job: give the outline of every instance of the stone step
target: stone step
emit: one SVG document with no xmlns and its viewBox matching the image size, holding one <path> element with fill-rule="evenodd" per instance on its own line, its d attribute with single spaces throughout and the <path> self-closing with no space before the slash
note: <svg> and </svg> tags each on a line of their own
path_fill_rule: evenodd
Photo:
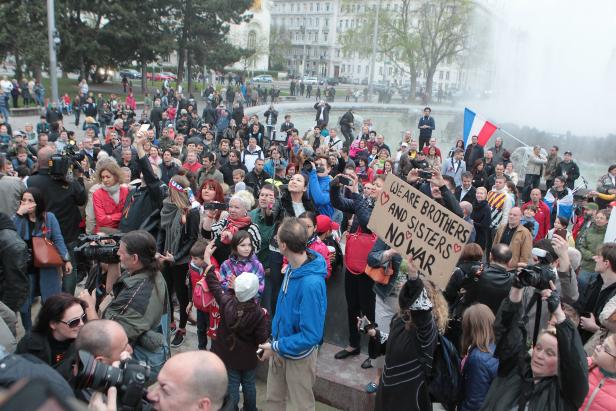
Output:
<svg viewBox="0 0 616 411">
<path fill-rule="evenodd" d="M 315 397 L 317 401 L 331 406 L 337 409 L 347 411 L 373 411 L 375 394 L 367 394 L 364 388 L 373 378 L 377 369 L 361 369 L 361 363 L 368 357 L 363 354 L 342 360 L 336 360 L 333 355 L 343 348 L 325 342 L 320 348 L 317 361 L 317 376 L 314 388 Z M 257 372 L 258 377 L 263 380 L 267 380 L 267 363 L 260 363 Z"/>
</svg>

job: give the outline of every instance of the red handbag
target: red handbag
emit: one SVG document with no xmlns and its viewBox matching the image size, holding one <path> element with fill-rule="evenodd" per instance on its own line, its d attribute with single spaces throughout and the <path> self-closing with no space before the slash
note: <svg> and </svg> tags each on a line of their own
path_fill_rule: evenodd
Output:
<svg viewBox="0 0 616 411">
<path fill-rule="evenodd" d="M 372 233 L 371 234 L 363 233 L 359 226 L 357 232 L 347 234 L 347 238 L 345 248 L 344 262 L 347 269 L 354 275 L 364 274 L 369 252 L 371 251 L 377 239 L 376 234 Z"/>
</svg>

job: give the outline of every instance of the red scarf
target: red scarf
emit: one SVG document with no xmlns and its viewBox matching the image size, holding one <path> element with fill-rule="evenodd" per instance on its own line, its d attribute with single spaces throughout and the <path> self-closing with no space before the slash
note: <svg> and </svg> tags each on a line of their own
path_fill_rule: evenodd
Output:
<svg viewBox="0 0 616 411">
<path fill-rule="evenodd" d="M 245 227 L 249 226 L 251 224 L 251 220 L 250 216 L 246 216 L 235 219 L 228 217 L 227 221 L 227 225 L 221 233 L 220 237 L 223 244 L 230 244 L 232 236 Z M 231 235 L 228 239 L 222 235 L 226 232 L 229 232 Z"/>
</svg>

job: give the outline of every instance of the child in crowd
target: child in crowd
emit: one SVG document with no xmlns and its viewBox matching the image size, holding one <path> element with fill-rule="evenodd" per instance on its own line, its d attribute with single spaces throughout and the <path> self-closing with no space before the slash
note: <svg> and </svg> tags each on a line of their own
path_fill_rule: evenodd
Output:
<svg viewBox="0 0 616 411">
<path fill-rule="evenodd" d="M 193 306 L 192 296 L 196 286 L 199 281 L 204 279 L 208 268 L 213 265 L 215 272 L 219 271 L 219 265 L 212 256 L 213 243 L 206 240 L 200 240 L 195 243 L 189 251 L 191 259 L 188 272 L 189 278 L 189 296 L 190 302 L 187 308 L 187 312 L 190 316 Z M 206 311 L 197 310 L 197 324 L 198 350 L 206 350 L 207 346 L 207 333 L 210 321 L 209 320 L 210 311 L 211 307 L 207 307 L 210 308 Z"/>
<path fill-rule="evenodd" d="M 539 228 L 539 223 L 535 220 L 535 216 L 538 208 L 534 205 L 528 205 L 524 210 L 523 216 L 520 223 L 530 231 L 532 235 L 533 239 L 537 237 L 537 235 Z"/>
<path fill-rule="evenodd" d="M 236 192 L 241 191 L 241 190 L 246 188 L 245 181 L 244 183 L 245 175 L 245 171 L 242 169 L 235 169 L 237 170 L 233 170 L 232 174 L 234 185 L 234 192 Z"/>
<path fill-rule="evenodd" d="M 243 411 L 256 411 L 256 370 L 258 361 L 257 350 L 259 345 L 266 342 L 270 334 L 270 321 L 265 310 L 261 308 L 257 301 L 257 295 L 262 287 L 262 278 L 251 272 L 242 272 L 237 277 L 227 278 L 226 292 L 214 272 L 210 269 L 206 276 L 207 284 L 220 308 L 221 319 L 217 334 L 217 338 L 213 340 L 212 351 L 220 357 L 226 366 L 229 380 L 228 385 L 228 392 L 233 404 L 233 409 L 239 409 L 240 389 L 241 384 L 243 396 Z M 238 234 L 247 232 L 241 230 Z M 243 249 L 243 245 L 238 248 Z"/>
<path fill-rule="evenodd" d="M 231 255 L 227 260 L 222 263 L 220 268 L 221 284 L 224 291 L 228 289 L 229 282 L 235 277 L 244 272 L 249 272 L 255 274 L 258 278 L 259 282 L 258 293 L 259 300 L 264 288 L 264 270 L 262 265 L 256 256 L 252 245 L 251 238 L 248 232 L 242 229 L 233 235 L 231 242 Z"/>
<path fill-rule="evenodd" d="M 462 361 L 463 391 L 463 400 L 457 409 L 461 411 L 468 411 L 480 409 L 491 384 L 497 373 L 499 362 L 494 353 L 496 347 L 493 327 L 495 316 L 489 307 L 483 304 L 475 304 L 465 310 L 462 319 L 462 351 L 465 355 Z"/>
</svg>

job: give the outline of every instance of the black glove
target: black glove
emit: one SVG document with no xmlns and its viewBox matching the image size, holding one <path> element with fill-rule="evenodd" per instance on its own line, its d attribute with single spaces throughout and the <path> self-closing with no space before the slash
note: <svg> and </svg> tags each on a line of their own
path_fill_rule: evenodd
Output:
<svg viewBox="0 0 616 411">
<path fill-rule="evenodd" d="M 553 314 L 558 307 L 559 307 L 560 303 L 560 296 L 557 290 L 553 290 L 550 296 L 546 300 L 549 312 Z"/>
</svg>

